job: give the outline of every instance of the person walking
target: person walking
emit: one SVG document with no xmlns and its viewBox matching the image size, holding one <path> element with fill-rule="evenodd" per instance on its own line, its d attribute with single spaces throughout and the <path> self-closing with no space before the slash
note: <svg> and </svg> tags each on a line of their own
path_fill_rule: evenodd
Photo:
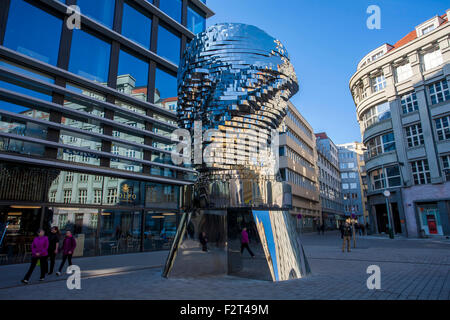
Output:
<svg viewBox="0 0 450 320">
<path fill-rule="evenodd" d="M 62 245 L 61 249 L 63 253 L 63 258 L 59 268 L 59 270 L 56 274 L 57 276 L 61 275 L 62 270 L 67 259 L 70 267 L 72 264 L 72 256 L 74 251 L 76 247 L 76 241 L 73 236 L 71 232 L 72 231 L 66 231 L 66 235 L 63 241 L 63 245 Z"/>
<path fill-rule="evenodd" d="M 250 254 L 253 259 L 255 255 L 254 254 L 249 247 L 249 239 L 247 231 L 247 228 L 244 227 L 241 234 L 241 256 L 243 253 L 245 247 L 249 253 Z"/>
<path fill-rule="evenodd" d="M 324 235 L 325 229 L 325 225 L 323 222 L 321 225 L 321 229 L 322 235 Z"/>
<path fill-rule="evenodd" d="M 199 236 L 199 240 L 202 246 L 202 251 L 206 252 L 208 251 L 207 246 L 208 238 L 207 240 L 206 234 L 205 232 L 201 232 Z"/>
<path fill-rule="evenodd" d="M 350 252 L 350 244 L 352 236 L 352 228 L 348 222 L 345 222 L 345 224 L 342 231 L 343 240 L 342 251 L 343 253 L 345 250 L 345 244 L 347 241 L 347 251 Z"/>
<path fill-rule="evenodd" d="M 45 231 L 42 229 L 38 229 L 38 236 L 34 238 L 31 247 L 32 253 L 32 257 L 30 266 L 28 271 L 22 281 L 23 283 L 28 284 L 31 276 L 36 266 L 38 261 L 40 262 L 40 281 L 44 281 L 47 270 L 47 261 L 49 242 L 48 238 L 45 235 Z"/>
<path fill-rule="evenodd" d="M 53 273 L 55 262 L 56 256 L 58 252 L 59 247 L 60 233 L 58 227 L 55 226 L 51 228 L 51 231 L 49 237 L 48 236 L 49 242 L 48 254 L 49 266 L 49 270 L 48 275 L 50 275 Z"/>
</svg>

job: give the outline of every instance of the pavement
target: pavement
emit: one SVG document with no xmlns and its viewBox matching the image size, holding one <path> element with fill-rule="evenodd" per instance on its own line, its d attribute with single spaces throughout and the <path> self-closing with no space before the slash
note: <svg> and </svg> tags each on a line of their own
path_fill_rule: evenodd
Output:
<svg viewBox="0 0 450 320">
<path fill-rule="evenodd" d="M 430 239 L 389 238 L 374 236 L 357 236 L 357 247 L 346 253 L 341 252 L 342 242 L 338 233 L 330 231 L 324 235 L 312 234 L 305 234 L 301 236 L 305 251 L 311 267 L 312 273 L 305 278 L 275 283 L 229 276 L 222 276 L 199 278 L 171 279 L 162 278 L 161 273 L 168 251 L 126 254 L 109 256 L 78 258 L 72 262 L 82 269 L 81 290 L 68 290 L 66 283 L 67 275 L 58 277 L 54 275 L 47 277 L 44 282 L 38 282 L 39 274 L 37 267 L 28 286 L 20 283 L 29 264 L 6 265 L 0 267 L 0 300 L 30 299 L 87 300 L 122 299 L 143 300 L 152 299 L 201 300 L 205 299 L 220 300 L 260 300 L 339 299 L 362 300 L 450 300 L 450 240 L 444 238 Z M 378 265 L 381 271 L 381 289 L 369 290 L 366 284 L 369 275 L 366 268 L 371 265 Z"/>
</svg>

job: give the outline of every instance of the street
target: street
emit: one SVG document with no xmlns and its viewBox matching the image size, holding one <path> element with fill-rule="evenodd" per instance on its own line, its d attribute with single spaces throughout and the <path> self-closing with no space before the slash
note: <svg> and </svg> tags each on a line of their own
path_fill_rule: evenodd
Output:
<svg viewBox="0 0 450 320">
<path fill-rule="evenodd" d="M 79 265 L 82 271 L 81 290 L 69 290 L 63 278 L 52 275 L 43 282 L 38 281 L 38 269 L 34 273 L 28 286 L 19 283 L 29 264 L 0 266 L 0 299 L 86 299 L 90 300 L 103 299 L 225 299 L 232 300 L 255 299 L 286 299 L 290 300 L 305 299 L 433 299 L 450 300 L 450 241 L 445 239 L 391 239 L 372 236 L 357 237 L 357 248 L 348 253 L 341 251 L 342 243 L 339 234 L 331 230 L 324 235 L 312 234 L 303 235 L 302 239 L 312 272 L 307 278 L 276 283 L 227 276 L 181 279 L 163 279 L 160 274 L 168 251 L 74 259 L 74 264 Z M 378 265 L 381 270 L 381 290 L 369 290 L 365 284 L 369 275 L 366 271 L 369 265 Z"/>
</svg>

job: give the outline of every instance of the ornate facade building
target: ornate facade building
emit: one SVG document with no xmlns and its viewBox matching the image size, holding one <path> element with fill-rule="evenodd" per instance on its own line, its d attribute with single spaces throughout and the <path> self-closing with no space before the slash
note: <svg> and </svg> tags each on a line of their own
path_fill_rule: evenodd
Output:
<svg viewBox="0 0 450 320">
<path fill-rule="evenodd" d="M 356 107 L 357 119 L 360 125 L 363 142 L 366 148 L 366 168 L 368 176 L 368 205 L 372 231 L 380 233 L 387 232 L 388 225 L 392 225 L 396 233 L 412 237 L 450 234 L 449 216 L 450 174 L 450 95 L 449 87 L 450 75 L 449 17 L 450 11 L 443 15 L 438 15 L 422 23 L 394 45 L 384 44 L 366 55 L 358 64 L 356 73 L 350 78 L 350 88 Z M 387 202 L 383 193 L 386 189 L 391 192 Z"/>
</svg>

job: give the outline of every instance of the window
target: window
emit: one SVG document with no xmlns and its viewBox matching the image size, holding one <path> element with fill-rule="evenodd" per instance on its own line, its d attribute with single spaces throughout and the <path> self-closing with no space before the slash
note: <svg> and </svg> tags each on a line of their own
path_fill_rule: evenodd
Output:
<svg viewBox="0 0 450 320">
<path fill-rule="evenodd" d="M 71 201 L 72 194 L 72 190 L 70 189 L 66 189 L 65 191 L 64 189 L 64 193 L 63 202 L 66 203 L 70 203 Z"/>
<path fill-rule="evenodd" d="M 344 179 L 348 178 L 348 174 L 346 173 L 341 173 L 341 178 Z"/>
<path fill-rule="evenodd" d="M 386 82 L 385 78 L 383 74 L 380 75 L 376 77 L 371 80 L 372 82 L 372 88 L 373 92 L 377 92 L 383 90 L 386 86 Z"/>
<path fill-rule="evenodd" d="M 107 203 L 109 204 L 113 204 L 117 203 L 117 189 L 115 188 L 109 188 L 108 190 L 107 199 Z"/>
<path fill-rule="evenodd" d="M 362 116 L 362 120 L 365 128 L 367 128 L 372 125 L 380 121 L 386 120 L 391 118 L 391 115 L 389 102 L 385 102 L 385 103 L 380 104 L 371 108 L 365 112 Z"/>
<path fill-rule="evenodd" d="M 82 182 L 87 182 L 89 177 L 87 174 L 80 174 L 79 177 L 79 181 Z"/>
<path fill-rule="evenodd" d="M 350 172 L 349 174 L 349 178 L 353 178 L 352 179 L 356 178 L 356 176 L 355 172 Z"/>
<path fill-rule="evenodd" d="M 157 48 L 157 54 L 162 57 L 168 60 L 177 65 L 179 64 L 181 49 L 181 41 L 180 37 L 176 35 L 160 24 L 158 27 Z"/>
<path fill-rule="evenodd" d="M 447 116 L 436 119 L 435 118 L 436 130 L 437 134 L 439 142 L 440 141 L 450 139 L 450 116 Z"/>
<path fill-rule="evenodd" d="M 435 68 L 439 66 L 443 63 L 443 59 L 439 48 L 434 51 L 430 52 L 429 52 L 423 55 L 423 60 L 425 71 Z"/>
<path fill-rule="evenodd" d="M 418 160 L 420 161 L 416 161 L 409 163 L 411 164 L 411 168 L 414 180 L 414 184 L 418 185 L 419 184 L 426 184 L 431 182 L 429 169 L 428 162 L 427 160 Z"/>
<path fill-rule="evenodd" d="M 87 190 L 85 189 L 80 189 L 79 192 L 79 203 L 82 204 L 88 203 L 87 202 Z"/>
<path fill-rule="evenodd" d="M 67 172 L 65 178 L 65 182 L 72 182 L 73 180 L 73 172 Z"/>
<path fill-rule="evenodd" d="M 102 190 L 100 189 L 95 189 L 94 192 L 94 204 L 99 204 L 101 203 L 102 195 Z"/>
<path fill-rule="evenodd" d="M 394 135 L 392 131 L 389 133 L 375 137 L 369 140 L 366 144 L 368 150 L 367 153 L 369 159 L 378 155 L 384 153 L 396 150 L 395 143 Z"/>
<path fill-rule="evenodd" d="M 448 86 L 447 80 L 443 80 L 441 81 L 433 84 L 429 86 L 429 90 L 432 103 L 432 104 L 436 104 L 450 99 L 450 92 Z"/>
<path fill-rule="evenodd" d="M 409 148 L 421 145 L 425 144 L 424 143 L 424 139 L 421 125 L 420 123 L 418 124 L 412 125 L 405 128 L 407 138 L 408 146 Z"/>
<path fill-rule="evenodd" d="M 182 5 L 182 0 L 160 0 L 159 8 L 168 15 L 176 21 L 180 23 L 181 23 Z"/>
<path fill-rule="evenodd" d="M 113 26 L 115 0 L 94 0 L 96 1 L 88 0 L 77 0 L 77 4 L 80 8 L 81 13 L 101 23 L 110 28 L 114 27 Z"/>
<path fill-rule="evenodd" d="M 430 32 L 435 29 L 435 26 L 433 25 L 431 25 L 427 27 L 422 29 L 422 35 L 424 35 Z"/>
<path fill-rule="evenodd" d="M 349 184 L 345 183 L 342 184 L 342 189 L 347 190 L 345 189 L 349 189 Z"/>
<path fill-rule="evenodd" d="M 49 198 L 49 202 L 55 202 L 56 200 L 56 195 L 57 191 L 51 191 L 50 194 Z"/>
<path fill-rule="evenodd" d="M 357 184 L 355 183 L 350 183 L 350 189 L 356 189 L 357 188 Z"/>
<path fill-rule="evenodd" d="M 140 44 L 148 49 L 150 46 L 150 41 L 152 20 L 147 16 L 142 13 L 130 5 L 125 1 L 123 11 L 122 35 Z"/>
<path fill-rule="evenodd" d="M 442 157 L 443 170 L 446 180 L 446 181 L 450 181 L 450 155 L 446 155 Z"/>
<path fill-rule="evenodd" d="M 68 219 L 68 214 L 59 214 L 58 217 L 58 227 L 60 230 L 64 230 L 66 227 Z"/>
<path fill-rule="evenodd" d="M 400 169 L 398 165 L 394 165 L 380 169 L 377 169 L 369 172 L 369 176 L 371 183 L 372 190 L 378 190 L 388 188 L 397 187 L 401 185 Z"/>
<path fill-rule="evenodd" d="M 416 94 L 417 93 L 413 92 L 402 96 L 401 99 L 401 103 L 403 114 L 405 114 L 418 110 L 418 104 Z"/>
<path fill-rule="evenodd" d="M 10 6 L 6 28 L 5 36 L 3 45 L 11 49 L 23 54 L 52 65 L 57 65 L 60 39 L 63 21 L 49 14 L 42 10 L 37 8 L 23 0 L 15 0 L 10 2 Z"/>
<path fill-rule="evenodd" d="M 107 82 L 109 66 L 110 52 L 110 44 L 82 30 L 74 29 L 73 34 L 69 66 L 69 71 L 96 82 L 105 83 Z"/>
<path fill-rule="evenodd" d="M 155 76 L 155 87 L 154 102 L 158 105 L 163 106 L 165 101 L 169 98 L 177 97 L 177 80 L 176 76 L 174 76 L 166 72 L 161 69 L 157 68 Z"/>
<path fill-rule="evenodd" d="M 354 168 L 354 163 L 350 163 L 352 162 L 348 163 L 348 168 L 350 169 Z"/>
<path fill-rule="evenodd" d="M 147 100 L 147 94 L 148 72 L 149 67 L 147 63 L 128 53 L 122 50 L 121 50 L 119 54 L 118 76 L 117 81 L 117 89 L 122 92 L 129 95 L 133 95 L 139 92 L 144 92 L 144 96 L 141 97 L 142 100 Z"/>
<path fill-rule="evenodd" d="M 204 16 L 200 13 L 193 7 L 190 4 L 187 9 L 187 27 L 192 33 L 196 34 L 205 31 L 206 27 L 206 20 Z"/>
<path fill-rule="evenodd" d="M 410 63 L 406 63 L 406 64 L 399 66 L 396 68 L 397 82 L 401 82 L 410 78 L 413 74 L 412 69 Z"/>
</svg>

